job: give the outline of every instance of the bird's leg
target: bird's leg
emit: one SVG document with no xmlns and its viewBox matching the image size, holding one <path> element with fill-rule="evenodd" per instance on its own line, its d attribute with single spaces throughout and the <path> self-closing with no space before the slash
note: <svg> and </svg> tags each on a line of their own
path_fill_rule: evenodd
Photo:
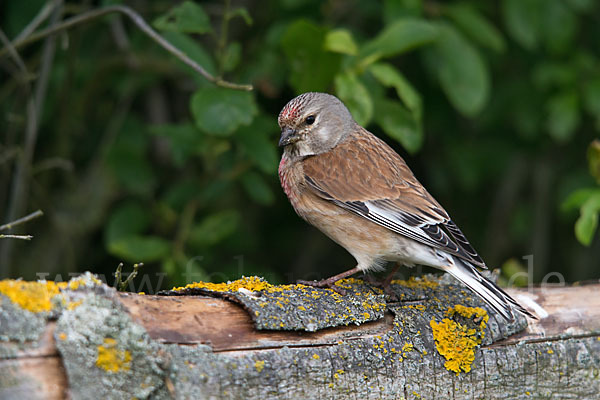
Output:
<svg viewBox="0 0 600 400">
<path fill-rule="evenodd" d="M 385 294 L 388 295 L 390 300 L 393 301 L 399 301 L 398 297 L 394 292 L 391 287 L 391 283 L 393 279 L 394 276 L 400 267 L 400 264 L 396 263 L 393 268 L 383 281 L 382 284 L 382 288 Z"/>
<path fill-rule="evenodd" d="M 354 274 L 361 271 L 357 266 L 349 270 L 325 279 L 317 281 L 310 281 L 300 280 L 296 281 L 297 284 L 301 284 L 314 287 L 324 288 L 329 288 L 343 295 L 346 292 L 341 288 L 335 286 L 335 283 L 341 279 L 345 278 Z"/>
<path fill-rule="evenodd" d="M 382 286 L 385 292 L 386 290 L 386 293 L 389 289 L 394 276 L 397 272 L 400 267 L 400 264 L 396 263 L 393 268 L 390 272 L 382 282 Z"/>
<path fill-rule="evenodd" d="M 396 295 L 391 289 L 391 283 L 394 276 L 400 267 L 400 264 L 396 263 L 393 268 L 387 276 L 382 280 L 378 280 L 373 277 L 367 276 L 365 280 L 370 284 L 375 287 L 380 288 L 389 296 L 391 300 L 396 301 L 397 299 Z"/>
</svg>

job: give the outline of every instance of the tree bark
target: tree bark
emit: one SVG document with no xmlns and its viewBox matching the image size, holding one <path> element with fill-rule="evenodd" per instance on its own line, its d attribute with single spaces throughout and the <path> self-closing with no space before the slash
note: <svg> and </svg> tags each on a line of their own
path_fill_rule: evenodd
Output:
<svg viewBox="0 0 600 400">
<path fill-rule="evenodd" d="M 542 317 L 537 322 L 519 317 L 509 323 L 490 311 L 482 314 L 481 301 L 448 277 L 394 282 L 393 289 L 399 301 L 386 303 L 382 292 L 356 279 L 344 282 L 344 297 L 328 289 L 269 285 L 263 281 L 247 279 L 235 285 L 200 286 L 167 293 L 172 296 L 150 296 L 116 292 L 88 274 L 60 287 L 49 309 L 31 311 L 31 303 L 20 301 L 0 285 L 0 398 L 85 399 L 109 398 L 286 399 L 507 399 L 557 398 L 589 399 L 600 398 L 600 283 L 576 286 L 509 290 L 511 295 Z M 36 296 L 29 291 L 22 296 Z"/>
</svg>

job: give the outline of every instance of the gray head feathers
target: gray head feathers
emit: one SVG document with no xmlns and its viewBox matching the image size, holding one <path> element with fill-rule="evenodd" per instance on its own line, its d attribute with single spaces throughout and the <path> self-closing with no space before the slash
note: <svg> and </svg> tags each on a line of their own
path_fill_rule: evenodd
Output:
<svg viewBox="0 0 600 400">
<path fill-rule="evenodd" d="M 291 156 L 300 157 L 324 153 L 330 150 L 349 135 L 356 127 L 356 123 L 343 103 L 336 97 L 327 93 L 309 92 L 298 96 L 287 103 L 280 113 L 278 119 L 282 134 L 280 145 L 285 147 L 285 151 Z"/>
</svg>

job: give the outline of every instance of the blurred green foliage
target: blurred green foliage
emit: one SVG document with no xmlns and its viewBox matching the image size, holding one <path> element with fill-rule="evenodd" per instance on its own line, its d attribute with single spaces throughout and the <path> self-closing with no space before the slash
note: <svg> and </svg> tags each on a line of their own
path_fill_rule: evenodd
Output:
<svg viewBox="0 0 600 400">
<path fill-rule="evenodd" d="M 50 277 L 88 269 L 108 276 L 120 261 L 146 264 L 142 273 L 166 273 L 169 284 L 180 284 L 192 279 L 222 280 L 257 273 L 277 282 L 324 276 L 354 265 L 351 257 L 295 215 L 279 187 L 276 171 L 279 158 L 277 114 L 286 101 L 304 91 L 328 91 L 343 99 L 357 121 L 387 141 L 404 156 L 422 182 L 446 208 L 490 265 L 522 272 L 522 256 L 533 254 L 535 280 L 554 270 L 571 280 L 597 278 L 600 265 L 600 241 L 597 229 L 600 206 L 600 146 L 597 140 L 600 126 L 600 2 L 596 0 L 503 0 L 499 2 L 392 0 L 378 2 L 305 0 L 173 2 L 144 0 L 91 2 L 9 1 L 0 4 L 0 29 L 12 41 L 45 6 L 59 4 L 40 27 L 110 4 L 126 4 L 141 14 L 159 33 L 212 74 L 232 82 L 253 83 L 255 90 L 248 92 L 215 86 L 157 45 L 119 14 L 88 21 L 57 35 L 52 59 L 44 56 L 48 38 L 18 49 L 25 70 L 8 51 L 1 55 L 0 218 L 5 223 L 16 200 L 23 212 L 41 207 L 47 216 L 25 227 L 36 238 L 30 243 L 0 241 L 0 275 L 33 277 L 42 271 Z M 26 166 L 26 192 L 14 199 L 16 172 L 19 162 Z M 38 122 L 31 161 L 27 162 L 26 133 L 32 117 Z M 32 114 L 27 105 L 32 99 L 40 109 Z"/>
</svg>

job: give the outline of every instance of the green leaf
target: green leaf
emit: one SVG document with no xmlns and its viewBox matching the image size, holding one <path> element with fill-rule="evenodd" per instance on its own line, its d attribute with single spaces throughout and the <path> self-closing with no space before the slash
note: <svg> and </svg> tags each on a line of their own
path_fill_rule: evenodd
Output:
<svg viewBox="0 0 600 400">
<path fill-rule="evenodd" d="M 171 209 L 181 212 L 187 203 L 192 200 L 199 197 L 199 187 L 202 187 L 202 183 L 195 179 L 185 178 L 172 183 L 167 187 L 165 192 L 161 199 L 161 204 Z"/>
<path fill-rule="evenodd" d="M 598 219 L 600 211 L 600 191 L 596 195 L 590 196 L 582 206 L 580 211 L 581 213 L 575 224 L 575 234 L 579 242 L 586 246 L 590 245 L 594 236 L 594 234 L 598 225 Z"/>
<path fill-rule="evenodd" d="M 562 143 L 566 142 L 572 138 L 580 122 L 579 103 L 577 93 L 573 91 L 556 94 L 547 101 L 546 108 L 548 113 L 547 124 L 547 128 L 550 134 L 557 142 Z"/>
<path fill-rule="evenodd" d="M 152 236 L 147 236 L 135 235 L 133 236 L 127 236 L 109 243 L 108 250 L 111 254 L 126 261 L 133 262 L 152 262 L 160 260 L 169 254 L 170 250 L 170 242 L 158 237 Z"/>
<path fill-rule="evenodd" d="M 395 89 L 398 96 L 409 110 L 415 114 L 416 118 L 420 120 L 422 113 L 422 100 L 420 95 L 412 86 L 400 71 L 390 64 L 384 63 L 377 63 L 370 66 L 369 70 L 378 81 L 383 85 L 387 87 L 392 87 Z"/>
<path fill-rule="evenodd" d="M 588 165 L 590 173 L 595 179 L 598 184 L 600 184 L 600 139 L 596 139 L 592 141 L 588 147 L 587 156 L 588 161 Z"/>
<path fill-rule="evenodd" d="M 171 9 L 170 11 L 154 20 L 153 25 L 156 29 L 163 31 L 167 31 L 191 33 L 196 33 L 200 34 L 210 32 L 212 31 L 212 29 L 208 15 L 205 13 L 201 6 L 191 1 L 186 1 Z"/>
<path fill-rule="evenodd" d="M 593 78 L 586 81 L 586 82 L 583 86 L 583 104 L 588 113 L 595 117 L 600 122 L 600 78 Z"/>
<path fill-rule="evenodd" d="M 324 50 L 324 43 L 326 30 L 310 22 L 303 20 L 298 20 L 290 25 L 285 32 L 281 40 L 281 44 L 287 59 L 290 71 L 289 76 L 290 84 L 298 94 L 310 91 L 326 91 L 339 67 L 341 58 L 339 54 L 334 53 Z"/>
<path fill-rule="evenodd" d="M 243 7 L 239 7 L 231 11 L 229 15 L 230 19 L 232 19 L 235 17 L 241 17 L 249 27 L 253 24 L 253 20 L 249 13 L 247 9 Z"/>
<path fill-rule="evenodd" d="M 192 123 L 182 123 L 180 124 L 172 124 L 154 125 L 149 127 L 150 133 L 160 136 L 168 138 L 170 146 L 171 155 L 176 166 L 180 167 L 184 166 L 185 162 L 193 155 L 200 155 L 205 149 L 205 138 L 199 130 Z"/>
<path fill-rule="evenodd" d="M 585 12 L 592 11 L 592 10 L 596 5 L 597 4 L 596 0 L 566 0 L 566 2 L 571 8 L 577 12 Z"/>
<path fill-rule="evenodd" d="M 483 46 L 500 53 L 504 51 L 506 46 L 503 38 L 500 32 L 486 18 L 473 8 L 464 4 L 450 5 L 445 11 L 455 23 L 457 27 L 461 29 L 471 40 Z"/>
<path fill-rule="evenodd" d="M 549 62 L 542 62 L 536 66 L 533 71 L 533 82 L 535 83 L 536 87 L 542 90 L 548 90 L 559 87 L 572 86 L 576 84 L 578 71 L 573 65 L 565 63 Z"/>
<path fill-rule="evenodd" d="M 600 195 L 600 189 L 595 187 L 593 188 L 584 188 L 578 189 L 571 193 L 562 203 L 560 207 L 562 212 L 567 212 L 572 211 L 578 209 L 591 197 L 596 195 Z"/>
<path fill-rule="evenodd" d="M 466 116 L 473 116 L 480 112 L 487 103 L 490 92 L 490 82 L 488 68 L 478 51 L 453 28 L 447 25 L 440 25 L 440 38 L 430 47 L 425 50 L 425 59 L 429 67 L 437 77 L 444 92 L 453 106 Z"/>
<path fill-rule="evenodd" d="M 543 11 L 545 0 L 504 0 L 502 4 L 502 9 L 505 23 L 509 33 L 515 41 L 525 48 L 531 50 L 539 45 L 542 27 L 541 15 Z M 559 29 L 557 26 L 555 29 Z"/>
<path fill-rule="evenodd" d="M 277 171 L 278 161 L 279 157 L 276 145 L 277 141 L 276 139 L 271 140 L 271 134 L 279 132 L 277 123 L 272 117 L 268 117 L 264 115 L 259 115 L 249 126 L 240 128 L 235 134 L 236 139 L 240 144 L 249 158 L 264 172 L 271 175 Z"/>
<path fill-rule="evenodd" d="M 352 55 L 358 55 L 358 47 L 355 42 L 352 36 L 351 32 L 345 29 L 336 29 L 338 30 L 333 30 L 327 33 L 325 37 L 324 48 L 329 51 L 345 54 Z"/>
<path fill-rule="evenodd" d="M 403 18 L 391 24 L 372 40 L 366 43 L 360 51 L 361 65 L 365 67 L 381 58 L 395 56 L 432 42 L 438 37 L 438 30 L 435 25 L 419 18 Z"/>
<path fill-rule="evenodd" d="M 219 136 L 225 136 L 229 135 L 242 125 L 249 125 L 258 111 L 253 97 L 251 93 L 242 91 L 217 87 L 205 87 L 198 90 L 192 97 L 190 105 L 197 127 L 207 133 Z"/>
<path fill-rule="evenodd" d="M 236 42 L 231 42 L 227 47 L 225 51 L 224 58 L 224 70 L 227 72 L 232 71 L 239 63 L 241 59 L 242 48 L 240 43 Z"/>
<path fill-rule="evenodd" d="M 363 126 L 367 125 L 371 119 L 373 114 L 373 104 L 369 93 L 362 83 L 358 79 L 355 74 L 349 73 L 344 73 L 336 76 L 334 81 L 337 95 L 346 105 L 357 123 Z"/>
<path fill-rule="evenodd" d="M 253 200 L 262 205 L 269 205 L 273 204 L 274 200 L 274 196 L 272 191 L 263 178 L 256 172 L 250 171 L 241 176 L 241 181 L 243 186 L 246 191 Z"/>
<path fill-rule="evenodd" d="M 129 201 L 117 207 L 109 217 L 105 232 L 105 244 L 109 247 L 111 243 L 121 239 L 124 237 L 131 236 L 142 233 L 150 225 L 150 219 L 147 211 L 138 203 L 133 201 Z"/>
<path fill-rule="evenodd" d="M 166 32 L 163 35 L 169 42 L 183 52 L 189 57 L 203 67 L 208 72 L 212 75 L 216 74 L 215 62 L 208 52 L 196 41 L 185 34 L 176 32 Z M 178 59 L 174 58 L 175 61 L 191 76 L 199 83 L 206 86 L 208 84 L 205 78 L 199 75 L 197 71 L 196 71 Z"/>
<path fill-rule="evenodd" d="M 198 224 L 191 229 L 189 237 L 189 241 L 193 246 L 200 247 L 212 246 L 220 242 L 235 232 L 239 225 L 240 221 L 240 217 L 237 211 L 233 210 L 225 210 L 206 217 Z"/>
<path fill-rule="evenodd" d="M 390 24 L 401 18 L 410 17 L 418 17 L 423 15 L 423 0 L 384 0 L 383 5 L 383 19 L 386 25 Z"/>
<path fill-rule="evenodd" d="M 578 26 L 578 21 L 576 15 L 570 8 L 565 5 L 564 0 L 543 0 L 542 26 L 546 47 L 551 53 L 561 53 L 571 48 Z"/>
<path fill-rule="evenodd" d="M 423 134 L 419 122 L 398 102 L 384 99 L 376 102 L 375 113 L 375 120 L 379 126 L 383 129 L 386 134 L 399 142 L 411 154 L 417 152 L 423 144 Z"/>
</svg>

